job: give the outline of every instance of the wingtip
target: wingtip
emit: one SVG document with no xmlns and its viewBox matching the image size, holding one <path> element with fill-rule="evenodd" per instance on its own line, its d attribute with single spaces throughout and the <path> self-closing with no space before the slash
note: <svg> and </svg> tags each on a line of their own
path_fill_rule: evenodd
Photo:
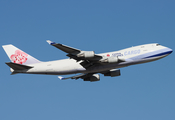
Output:
<svg viewBox="0 0 175 120">
<path fill-rule="evenodd" d="M 60 76 L 57 77 L 61 80 L 64 80 L 64 77 Z"/>
<path fill-rule="evenodd" d="M 46 40 L 46 42 L 50 44 L 51 45 L 56 43 L 54 42 L 53 42 L 50 40 Z"/>
</svg>

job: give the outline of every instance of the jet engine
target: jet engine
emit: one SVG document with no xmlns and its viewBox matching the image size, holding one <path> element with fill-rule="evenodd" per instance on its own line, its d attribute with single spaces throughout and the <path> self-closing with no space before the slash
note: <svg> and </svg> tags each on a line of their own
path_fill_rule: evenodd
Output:
<svg viewBox="0 0 175 120">
<path fill-rule="evenodd" d="M 94 51 L 82 51 L 81 53 L 77 54 L 77 57 L 92 58 L 96 55 L 95 54 Z"/>
<path fill-rule="evenodd" d="M 103 63 L 115 63 L 119 62 L 119 61 L 118 57 L 107 57 L 109 58 L 103 59 L 100 61 Z"/>
<path fill-rule="evenodd" d="M 104 76 L 112 76 L 110 77 L 120 76 L 121 74 L 120 75 L 120 70 L 118 69 L 113 69 L 115 70 L 110 70 L 110 71 L 104 74 Z"/>
<path fill-rule="evenodd" d="M 91 81 L 89 82 L 99 81 L 100 80 L 100 76 L 97 74 L 92 74 L 94 75 L 84 78 L 84 81 Z"/>
</svg>

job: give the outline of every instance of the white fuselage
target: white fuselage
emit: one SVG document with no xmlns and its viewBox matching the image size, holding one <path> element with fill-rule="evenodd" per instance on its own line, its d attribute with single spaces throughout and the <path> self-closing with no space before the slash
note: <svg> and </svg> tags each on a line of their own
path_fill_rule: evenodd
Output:
<svg viewBox="0 0 175 120">
<path fill-rule="evenodd" d="M 110 57 L 118 56 L 118 58 L 123 59 L 126 61 L 124 62 L 109 64 L 101 64 L 93 66 L 87 69 L 86 69 L 81 65 L 80 64 L 81 61 L 77 62 L 76 60 L 72 59 L 66 59 L 53 61 L 37 63 L 35 64 L 31 64 L 32 68 L 28 70 L 18 70 L 19 73 L 41 74 L 60 75 L 72 74 L 81 73 L 96 73 L 113 69 L 124 67 L 131 65 L 143 63 L 152 61 L 157 60 L 164 57 L 168 55 L 172 52 L 172 49 L 162 46 L 158 44 L 147 44 L 143 45 L 132 47 L 125 49 L 113 52 L 103 53 L 104 54 L 99 54 L 97 55 L 101 55 L 105 58 Z M 11 70 L 12 72 L 14 71 L 12 70 Z"/>
</svg>

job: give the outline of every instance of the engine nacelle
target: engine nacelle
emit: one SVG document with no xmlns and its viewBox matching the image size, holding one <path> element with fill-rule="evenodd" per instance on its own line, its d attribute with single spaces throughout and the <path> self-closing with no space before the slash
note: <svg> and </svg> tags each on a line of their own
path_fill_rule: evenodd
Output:
<svg viewBox="0 0 175 120">
<path fill-rule="evenodd" d="M 91 81 L 89 82 L 99 81 L 100 80 L 100 76 L 97 74 L 93 74 L 93 75 L 88 77 L 83 80 L 86 81 Z"/>
<path fill-rule="evenodd" d="M 119 61 L 118 57 L 109 57 L 100 61 L 103 63 L 118 63 Z"/>
<path fill-rule="evenodd" d="M 104 76 L 112 76 L 110 77 L 120 76 L 121 74 L 120 75 L 120 70 L 118 69 L 113 69 L 115 70 L 110 70 L 110 71 L 104 74 Z"/>
<path fill-rule="evenodd" d="M 95 54 L 94 51 L 82 51 L 81 53 L 77 54 L 77 57 L 92 58 L 96 55 Z"/>
</svg>

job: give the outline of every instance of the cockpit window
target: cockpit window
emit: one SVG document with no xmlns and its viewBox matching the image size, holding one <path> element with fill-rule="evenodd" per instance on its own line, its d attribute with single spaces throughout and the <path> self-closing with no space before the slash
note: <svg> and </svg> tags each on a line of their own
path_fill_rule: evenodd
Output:
<svg viewBox="0 0 175 120">
<path fill-rule="evenodd" d="M 160 44 L 156 44 L 156 46 L 160 46 Z"/>
</svg>

